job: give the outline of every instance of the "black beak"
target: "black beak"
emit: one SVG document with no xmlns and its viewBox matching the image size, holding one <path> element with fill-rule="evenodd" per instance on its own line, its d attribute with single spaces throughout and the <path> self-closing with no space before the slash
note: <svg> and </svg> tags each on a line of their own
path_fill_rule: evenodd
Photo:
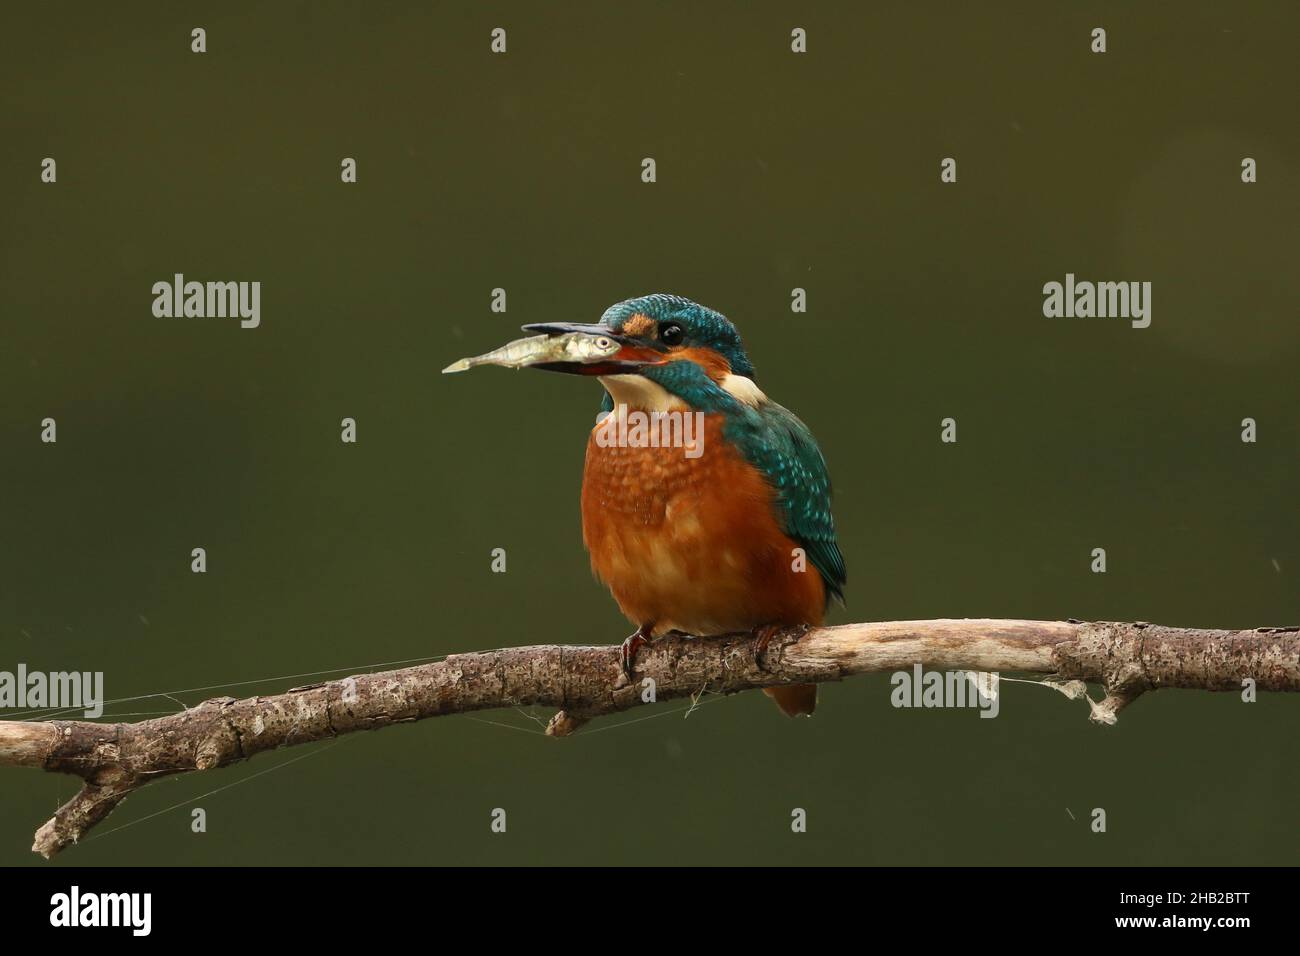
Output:
<svg viewBox="0 0 1300 956">
<path fill-rule="evenodd" d="M 606 337 L 627 346 L 631 346 L 641 349 L 650 349 L 659 353 L 666 353 L 669 349 L 660 342 L 619 334 L 603 324 L 558 323 L 537 323 L 524 325 L 520 329 L 530 332 L 552 334 L 578 333 Z"/>
<path fill-rule="evenodd" d="M 662 361 L 662 354 L 668 352 L 667 347 L 658 342 L 653 342 L 619 334 L 613 331 L 606 325 L 598 323 L 592 324 L 556 322 L 527 324 L 521 327 L 523 331 L 553 335 L 571 334 L 575 333 L 611 339 L 624 347 L 607 361 L 587 364 L 579 363 L 540 363 L 532 367 L 542 370 L 592 376 L 627 373 L 648 364 L 657 364 Z"/>
<path fill-rule="evenodd" d="M 608 337 L 620 342 L 626 342 L 630 340 L 614 333 L 609 327 L 598 323 L 592 324 L 570 323 L 556 322 L 558 323 L 538 323 L 523 325 L 521 329 L 527 332 L 551 334 L 581 333 L 591 335 Z"/>
</svg>

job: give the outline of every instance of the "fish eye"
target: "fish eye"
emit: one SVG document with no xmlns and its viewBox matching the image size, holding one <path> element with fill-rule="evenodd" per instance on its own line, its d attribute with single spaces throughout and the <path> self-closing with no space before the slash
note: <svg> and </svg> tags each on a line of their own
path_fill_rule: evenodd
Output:
<svg viewBox="0 0 1300 956">
<path fill-rule="evenodd" d="M 610 339 L 606 337 L 600 337 L 595 340 L 596 347 L 603 350 L 611 347 L 612 343 Z"/>
<path fill-rule="evenodd" d="M 659 333 L 661 341 L 670 346 L 679 344 L 683 341 L 685 333 L 683 328 L 680 324 L 674 323 L 669 323 L 660 327 Z"/>
</svg>

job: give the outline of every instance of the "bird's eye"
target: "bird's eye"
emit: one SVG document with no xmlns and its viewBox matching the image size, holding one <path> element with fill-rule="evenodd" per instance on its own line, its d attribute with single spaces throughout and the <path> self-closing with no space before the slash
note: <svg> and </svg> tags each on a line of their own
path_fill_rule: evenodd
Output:
<svg viewBox="0 0 1300 956">
<path fill-rule="evenodd" d="M 685 334 L 683 327 L 676 323 L 669 323 L 660 327 L 660 339 L 666 344 L 671 346 L 679 344 L 683 341 Z"/>
</svg>

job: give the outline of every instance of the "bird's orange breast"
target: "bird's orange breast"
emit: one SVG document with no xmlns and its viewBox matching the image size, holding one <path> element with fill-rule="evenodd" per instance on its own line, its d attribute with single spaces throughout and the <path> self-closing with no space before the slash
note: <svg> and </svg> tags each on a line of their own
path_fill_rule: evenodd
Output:
<svg viewBox="0 0 1300 956">
<path fill-rule="evenodd" d="M 773 488 L 722 435 L 722 415 L 705 416 L 699 457 L 690 457 L 682 447 L 646 447 L 642 444 L 604 447 L 594 429 L 587 447 L 582 494 L 583 531 L 595 573 L 607 584 L 623 612 L 636 625 L 652 624 L 655 635 L 674 630 L 700 635 L 734 632 L 768 624 L 820 623 L 824 614 L 825 590 L 817 570 L 801 558 L 798 543 L 785 534 L 778 523 Z"/>
</svg>

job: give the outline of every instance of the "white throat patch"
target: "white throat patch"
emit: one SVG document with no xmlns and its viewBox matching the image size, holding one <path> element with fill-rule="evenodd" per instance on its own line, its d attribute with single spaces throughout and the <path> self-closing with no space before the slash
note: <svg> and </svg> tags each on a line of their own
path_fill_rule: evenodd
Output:
<svg viewBox="0 0 1300 956">
<path fill-rule="evenodd" d="M 658 384 L 643 376 L 635 374 L 600 376 L 599 381 L 612 397 L 616 405 L 625 405 L 630 409 L 648 412 L 682 410 L 688 409 L 685 403 Z"/>
<path fill-rule="evenodd" d="M 629 408 L 648 412 L 682 410 L 687 408 L 685 403 L 658 384 L 643 376 L 634 374 L 600 376 L 599 380 L 612 397 L 616 405 L 625 405 Z M 738 401 L 751 407 L 757 407 L 769 400 L 753 380 L 745 376 L 728 373 L 720 386 Z"/>
</svg>

